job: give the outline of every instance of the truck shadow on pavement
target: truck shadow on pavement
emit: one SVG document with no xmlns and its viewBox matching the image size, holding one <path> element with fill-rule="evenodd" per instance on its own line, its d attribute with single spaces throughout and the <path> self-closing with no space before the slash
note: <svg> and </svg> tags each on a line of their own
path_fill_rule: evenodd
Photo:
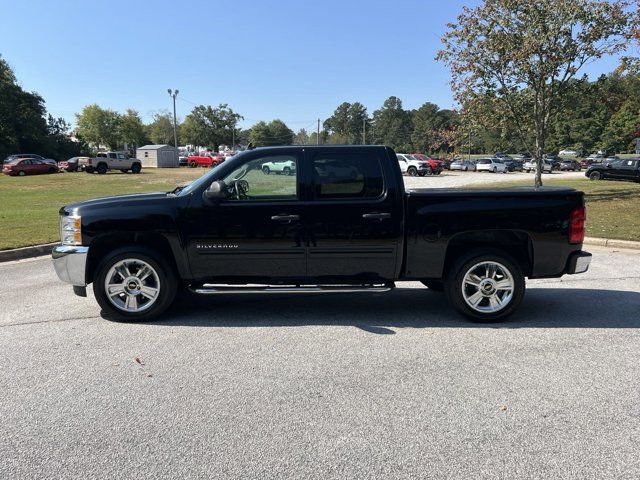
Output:
<svg viewBox="0 0 640 480">
<path fill-rule="evenodd" d="M 291 327 L 313 325 L 353 326 L 375 334 L 393 334 L 396 328 L 640 328 L 640 292 L 607 290 L 560 288 L 528 288 L 523 303 L 518 311 L 504 323 L 480 324 L 471 322 L 454 312 L 442 294 L 423 288 L 398 288 L 388 293 L 327 294 L 317 295 L 236 295 L 203 297 L 182 293 L 168 312 L 152 325 L 207 327 Z"/>
</svg>

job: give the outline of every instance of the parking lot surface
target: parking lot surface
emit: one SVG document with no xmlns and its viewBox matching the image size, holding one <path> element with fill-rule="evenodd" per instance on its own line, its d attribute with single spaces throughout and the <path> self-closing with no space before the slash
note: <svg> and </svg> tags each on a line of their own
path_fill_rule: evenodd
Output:
<svg viewBox="0 0 640 480">
<path fill-rule="evenodd" d="M 484 183 L 497 183 L 530 180 L 533 187 L 534 181 L 534 174 L 523 172 L 512 172 L 504 174 L 500 173 L 480 172 L 471 172 L 449 171 L 445 170 L 439 175 L 416 177 L 404 176 L 406 188 L 444 188 L 461 187 L 469 185 L 480 185 Z M 555 172 L 543 175 L 543 182 L 547 179 L 567 179 L 584 178 L 584 171 L 580 172 Z"/>
<path fill-rule="evenodd" d="M 145 324 L 114 323 L 101 318 L 94 298 L 78 298 L 56 278 L 48 258 L 0 264 L 0 409 L 0 478 L 374 478 L 640 478 L 640 407 L 640 252 L 590 248 L 595 256 L 589 273 L 555 280 L 531 281 L 521 310 L 507 324 L 475 325 L 455 315 L 442 296 L 415 283 L 400 283 L 392 293 L 313 296 L 198 298 L 183 296 L 160 322 Z"/>
</svg>

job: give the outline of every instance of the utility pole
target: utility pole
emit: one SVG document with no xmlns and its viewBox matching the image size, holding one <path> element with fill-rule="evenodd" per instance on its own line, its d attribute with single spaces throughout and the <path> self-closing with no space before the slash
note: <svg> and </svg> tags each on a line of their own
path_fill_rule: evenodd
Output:
<svg viewBox="0 0 640 480">
<path fill-rule="evenodd" d="M 469 128 L 469 143 L 468 158 L 470 161 L 471 157 L 471 138 L 471 128 Z"/>
<path fill-rule="evenodd" d="M 177 133 L 177 127 L 176 106 L 176 98 L 179 92 L 178 90 L 172 91 L 172 89 L 168 89 L 169 96 L 173 98 L 173 110 L 174 126 L 173 124 L 174 130 L 174 145 L 176 149 L 178 148 Z"/>
<path fill-rule="evenodd" d="M 317 124 L 317 145 L 321 144 L 320 143 L 320 120 L 318 117 Z"/>
<path fill-rule="evenodd" d="M 363 130 L 362 141 L 363 145 L 366 145 L 366 118 L 363 118 Z"/>
</svg>

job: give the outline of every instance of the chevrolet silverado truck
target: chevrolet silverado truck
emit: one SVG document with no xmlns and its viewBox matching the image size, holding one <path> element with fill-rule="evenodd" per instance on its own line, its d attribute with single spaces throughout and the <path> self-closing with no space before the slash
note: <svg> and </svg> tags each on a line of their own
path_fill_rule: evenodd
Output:
<svg viewBox="0 0 640 480">
<path fill-rule="evenodd" d="M 86 286 L 91 283 L 104 317 L 122 321 L 147 321 L 158 317 L 171 305 L 179 287 L 201 295 L 223 295 L 240 292 L 271 294 L 276 293 L 378 292 L 392 289 L 396 280 L 419 281 L 433 291 L 443 291 L 454 309 L 475 321 L 488 322 L 504 319 L 518 308 L 524 296 L 526 278 L 548 278 L 587 271 L 592 255 L 581 250 L 585 229 L 584 193 L 569 188 L 453 189 L 405 189 L 395 151 L 386 146 L 289 146 L 251 149 L 234 156 L 186 186 L 165 192 L 109 197 L 63 206 L 60 211 L 61 245 L 53 248 L 53 264 L 60 279 L 73 285 L 74 293 L 86 297 Z M 295 164 L 289 175 L 264 175 L 264 165 L 287 162 Z"/>
<path fill-rule="evenodd" d="M 611 162 L 596 163 L 589 165 L 585 175 L 592 180 L 613 179 L 640 182 L 640 158 L 633 158 L 631 159 L 619 160 Z"/>
<path fill-rule="evenodd" d="M 96 157 L 81 157 L 79 161 L 79 168 L 88 173 L 93 173 L 104 174 L 111 170 L 119 170 L 123 173 L 127 173 L 130 169 L 135 174 L 140 173 L 142 168 L 140 160 L 135 158 L 129 158 L 125 152 L 99 152 Z"/>
</svg>

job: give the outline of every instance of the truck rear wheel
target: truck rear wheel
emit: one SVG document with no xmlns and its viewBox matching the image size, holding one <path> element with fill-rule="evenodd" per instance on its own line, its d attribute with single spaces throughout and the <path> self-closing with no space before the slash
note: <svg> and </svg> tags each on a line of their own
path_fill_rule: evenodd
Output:
<svg viewBox="0 0 640 480">
<path fill-rule="evenodd" d="M 106 174 L 107 170 L 108 170 L 106 164 L 102 163 L 96 167 L 96 170 L 98 174 Z"/>
<path fill-rule="evenodd" d="M 474 251 L 458 260 L 449 271 L 445 283 L 445 293 L 452 306 L 460 313 L 475 322 L 489 323 L 503 320 L 517 310 L 524 296 L 525 288 L 525 277 L 517 262 L 510 257 L 500 252 L 487 249 Z"/>
<path fill-rule="evenodd" d="M 93 288 L 96 299 L 102 309 L 102 313 L 106 318 L 118 321 L 147 321 L 155 319 L 165 311 L 174 300 L 177 288 L 177 283 L 174 273 L 162 256 L 151 250 L 141 247 L 132 247 L 120 248 L 103 259 L 93 280 Z"/>
<path fill-rule="evenodd" d="M 597 171 L 593 171 L 589 176 L 589 179 L 592 180 L 600 180 L 602 177 L 601 173 Z"/>
</svg>

